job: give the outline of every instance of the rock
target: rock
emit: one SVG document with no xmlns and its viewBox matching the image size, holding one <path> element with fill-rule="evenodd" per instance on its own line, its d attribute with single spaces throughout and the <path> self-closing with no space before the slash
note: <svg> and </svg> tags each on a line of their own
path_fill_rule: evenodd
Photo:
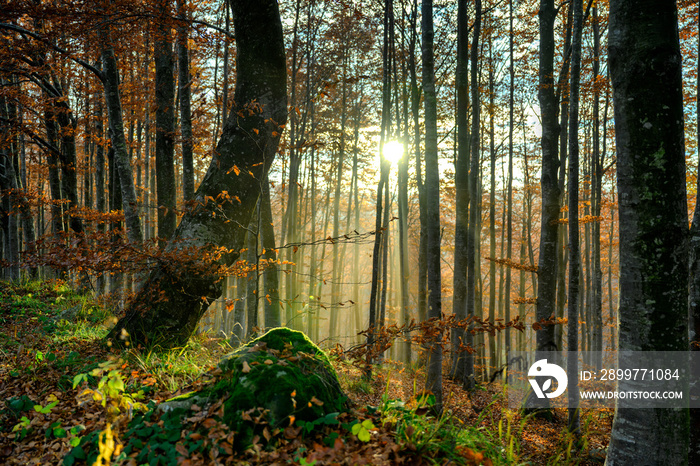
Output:
<svg viewBox="0 0 700 466">
<path fill-rule="evenodd" d="M 274 443 L 279 438 L 291 438 L 300 434 L 299 421 L 311 421 L 344 411 L 347 406 L 347 398 L 341 388 L 336 374 L 325 353 L 306 337 L 303 333 L 285 328 L 275 328 L 226 356 L 212 374 L 213 380 L 200 389 L 171 399 L 157 406 L 151 401 L 146 410 L 135 412 L 122 437 L 123 450 L 116 463 L 129 457 L 139 464 L 155 464 L 176 465 L 184 457 L 210 458 L 233 449 L 242 450 L 267 441 Z M 99 454 L 99 430 L 84 436 L 78 447 L 73 448 L 66 458 L 84 459 L 91 465 Z"/>
<path fill-rule="evenodd" d="M 283 429 L 293 424 L 294 420 L 312 421 L 327 414 L 344 411 L 348 400 L 341 388 L 335 371 L 325 353 L 301 332 L 285 328 L 275 328 L 226 356 L 219 365 L 220 370 L 214 383 L 204 389 L 177 397 L 162 404 L 159 409 L 165 412 L 179 408 L 189 409 L 194 404 L 202 406 L 223 400 L 223 422 L 248 440 L 258 430 L 256 426 L 269 425 L 271 429 Z"/>
</svg>

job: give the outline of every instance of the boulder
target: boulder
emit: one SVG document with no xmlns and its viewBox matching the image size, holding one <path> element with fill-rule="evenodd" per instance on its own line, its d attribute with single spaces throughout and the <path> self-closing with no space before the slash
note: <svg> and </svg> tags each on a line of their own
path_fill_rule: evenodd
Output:
<svg viewBox="0 0 700 466">
<path fill-rule="evenodd" d="M 250 439 L 260 425 L 268 425 L 272 430 L 285 428 L 293 424 L 295 420 L 311 421 L 331 413 L 340 412 L 346 408 L 347 398 L 341 388 L 335 371 L 325 353 L 307 337 L 304 333 L 286 328 L 275 328 L 231 353 L 220 362 L 215 381 L 204 389 L 177 397 L 162 404 L 159 409 L 165 412 L 182 408 L 186 411 L 194 404 L 203 406 L 223 400 L 223 422 L 238 433 L 238 440 Z"/>
</svg>

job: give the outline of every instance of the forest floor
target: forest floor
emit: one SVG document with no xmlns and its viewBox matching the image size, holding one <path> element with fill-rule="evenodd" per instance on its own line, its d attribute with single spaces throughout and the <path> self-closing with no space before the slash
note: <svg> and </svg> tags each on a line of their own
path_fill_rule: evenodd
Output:
<svg viewBox="0 0 700 466">
<path fill-rule="evenodd" d="M 232 350 L 225 341 L 203 335 L 193 337 L 187 347 L 169 351 L 116 351 L 102 344 L 111 316 L 102 308 L 59 281 L 16 284 L 0 283 L 0 400 L 0 464 L 49 465 L 85 464 L 84 445 L 100 431 L 101 447 L 117 458 L 130 413 L 149 400 L 160 402 L 201 386 L 222 356 Z M 577 443 L 566 431 L 567 411 L 554 409 L 549 419 L 522 416 L 505 405 L 502 384 L 482 385 L 470 394 L 446 378 L 444 382 L 445 406 L 443 415 L 435 419 L 416 399 L 425 382 L 422 370 L 388 361 L 375 370 L 369 383 L 357 368 L 337 357 L 332 359 L 343 387 L 354 408 L 338 417 L 339 422 L 302 436 L 300 430 L 288 429 L 265 445 L 262 441 L 243 451 L 232 450 L 221 430 L 212 429 L 219 439 L 212 434 L 195 448 L 177 441 L 175 456 L 161 459 L 161 464 L 373 464 L 476 464 L 591 465 L 602 464 L 612 424 L 613 411 L 593 411 L 581 413 L 582 434 Z M 98 464 L 137 464 L 134 453 L 117 461 Z M 220 448 L 204 449 L 208 442 Z M 78 374 L 93 374 L 76 380 Z"/>
</svg>

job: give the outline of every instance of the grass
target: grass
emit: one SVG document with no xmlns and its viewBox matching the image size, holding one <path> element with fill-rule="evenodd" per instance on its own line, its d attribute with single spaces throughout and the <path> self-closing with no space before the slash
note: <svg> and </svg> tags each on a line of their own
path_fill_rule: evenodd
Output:
<svg viewBox="0 0 700 466">
<path fill-rule="evenodd" d="M 208 370 L 215 366 L 227 349 L 227 345 L 205 345 L 202 338 L 194 336 L 185 347 L 165 350 L 159 349 L 152 349 L 145 353 L 133 349 L 128 351 L 127 357 L 137 369 L 153 377 L 158 385 L 173 393 L 193 384 Z"/>
</svg>

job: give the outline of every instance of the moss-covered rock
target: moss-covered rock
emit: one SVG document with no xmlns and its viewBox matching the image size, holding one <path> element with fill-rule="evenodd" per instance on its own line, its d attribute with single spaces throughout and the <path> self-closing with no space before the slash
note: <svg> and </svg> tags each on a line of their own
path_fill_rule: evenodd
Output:
<svg viewBox="0 0 700 466">
<path fill-rule="evenodd" d="M 227 356 L 219 365 L 222 373 L 209 394 L 216 399 L 224 398 L 224 422 L 233 429 L 241 433 L 245 430 L 247 416 L 259 415 L 257 408 L 264 410 L 264 419 L 272 428 L 289 426 L 292 419 L 313 420 L 329 413 L 342 411 L 347 399 L 340 386 L 337 376 L 326 355 L 304 333 L 284 328 L 277 328 L 271 330 Z"/>
<path fill-rule="evenodd" d="M 347 399 L 341 388 L 336 374 L 325 353 L 307 337 L 304 333 L 286 328 L 275 328 L 231 353 L 221 361 L 215 382 L 204 389 L 174 398 L 159 406 L 162 411 L 186 409 L 195 404 L 201 406 L 223 400 L 223 422 L 238 433 L 238 439 L 245 442 L 253 436 L 260 426 L 269 426 L 272 431 L 290 426 L 296 420 L 312 421 L 327 414 L 344 411 Z"/>
<path fill-rule="evenodd" d="M 325 353 L 301 332 L 283 328 L 276 328 L 229 354 L 220 362 L 213 381 L 200 390 L 179 396 L 159 405 L 151 404 L 146 412 L 136 413 L 122 438 L 124 448 L 116 463 L 131 457 L 140 463 L 176 465 L 179 457 L 204 458 L 214 449 L 219 449 L 219 454 L 230 453 L 230 448 L 247 448 L 257 434 L 261 440 L 271 440 L 287 433 L 285 429 L 292 427 L 290 434 L 297 435 L 300 429 L 294 429 L 298 421 L 314 421 L 329 414 L 342 412 L 346 408 L 347 398 L 341 388 L 336 374 Z M 89 464 L 97 457 L 97 431 L 84 438 L 80 445 L 72 450 L 64 464 L 73 464 L 76 460 L 87 459 Z"/>
</svg>

